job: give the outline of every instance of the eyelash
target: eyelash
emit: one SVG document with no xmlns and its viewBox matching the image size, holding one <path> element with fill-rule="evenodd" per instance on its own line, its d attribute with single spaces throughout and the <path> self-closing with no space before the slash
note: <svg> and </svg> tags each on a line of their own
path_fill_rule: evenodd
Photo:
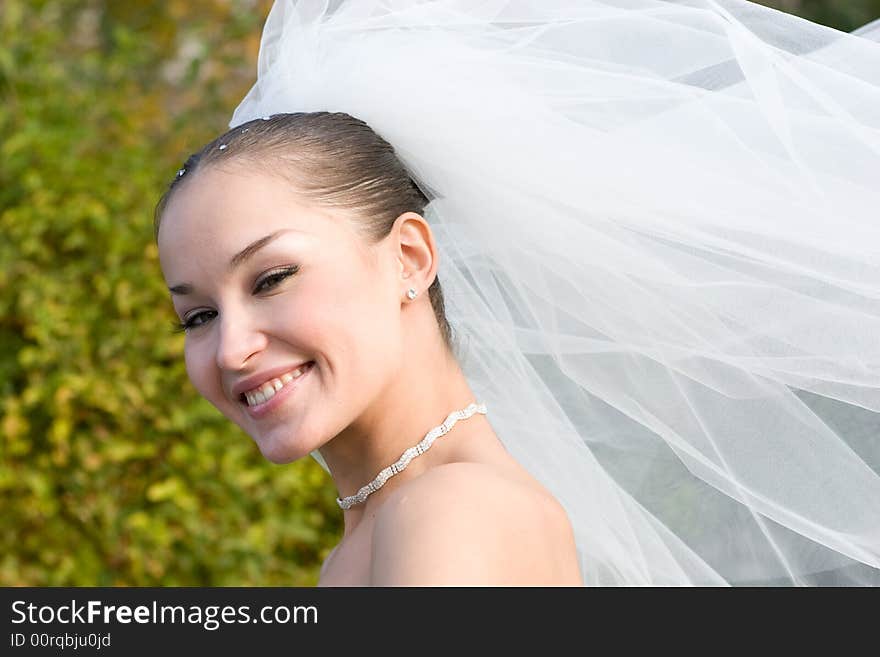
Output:
<svg viewBox="0 0 880 657">
<path fill-rule="evenodd" d="M 296 273 L 299 269 L 299 265 L 295 265 L 276 270 L 269 273 L 256 282 L 254 290 L 255 294 L 264 290 L 273 288 L 278 285 L 281 281 Z M 206 320 L 194 325 L 193 320 L 203 315 L 216 312 L 214 311 L 201 311 L 192 315 L 183 322 L 174 322 L 173 329 L 174 332 L 185 332 L 203 325 L 208 321 Z M 267 287 L 262 286 L 271 280 L 271 284 Z"/>
</svg>

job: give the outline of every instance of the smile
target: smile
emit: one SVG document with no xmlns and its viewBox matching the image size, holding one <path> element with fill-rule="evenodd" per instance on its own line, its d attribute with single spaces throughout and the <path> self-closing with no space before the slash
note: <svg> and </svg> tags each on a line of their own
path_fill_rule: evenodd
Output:
<svg viewBox="0 0 880 657">
<path fill-rule="evenodd" d="M 312 363 L 308 363 L 278 377 L 271 379 L 260 386 L 242 393 L 242 401 L 245 401 L 249 407 L 258 406 L 265 403 L 271 399 L 287 385 L 299 378 L 310 369 Z"/>
</svg>

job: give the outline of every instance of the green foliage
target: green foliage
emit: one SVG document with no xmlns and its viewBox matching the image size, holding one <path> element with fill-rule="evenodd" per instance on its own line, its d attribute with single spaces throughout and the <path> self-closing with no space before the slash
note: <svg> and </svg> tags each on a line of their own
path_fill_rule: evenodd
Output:
<svg viewBox="0 0 880 657">
<path fill-rule="evenodd" d="M 758 3 L 788 12 L 814 22 L 840 30 L 850 32 L 880 17 L 880 0 L 758 0 Z"/>
<path fill-rule="evenodd" d="M 222 130 L 253 75 L 256 43 L 267 7 L 237 8 L 226 3 L 120 3 L 5 0 L 0 15 L 0 260 L 0 455 L 0 585 L 306 585 L 315 583 L 319 565 L 340 533 L 341 518 L 330 477 L 309 458 L 283 467 L 268 464 L 248 437 L 196 393 L 185 374 L 181 336 L 171 334 L 173 312 L 161 275 L 152 234 L 152 207 L 186 154 Z"/>
</svg>

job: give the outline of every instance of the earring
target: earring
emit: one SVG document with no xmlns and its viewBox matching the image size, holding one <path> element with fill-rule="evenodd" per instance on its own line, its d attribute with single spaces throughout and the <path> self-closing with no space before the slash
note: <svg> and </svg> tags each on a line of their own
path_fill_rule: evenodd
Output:
<svg viewBox="0 0 880 657">
<path fill-rule="evenodd" d="M 414 288 L 410 288 L 407 292 L 407 297 L 411 300 L 415 298 L 417 294 L 415 289 Z"/>
</svg>

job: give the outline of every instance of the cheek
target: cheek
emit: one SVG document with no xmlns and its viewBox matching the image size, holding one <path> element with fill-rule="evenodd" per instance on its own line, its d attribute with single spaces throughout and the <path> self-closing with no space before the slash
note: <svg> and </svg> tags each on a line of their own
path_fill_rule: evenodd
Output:
<svg viewBox="0 0 880 657">
<path fill-rule="evenodd" d="M 389 290 L 389 283 L 374 272 L 337 270 L 333 275 L 322 279 L 321 284 L 309 290 L 308 297 L 303 298 L 304 308 L 310 309 L 301 320 L 303 328 L 312 339 L 318 340 L 336 370 L 357 370 L 357 374 L 375 379 L 377 374 L 390 368 L 395 368 L 399 358 L 398 350 L 401 342 L 399 304 Z"/>
<path fill-rule="evenodd" d="M 222 396 L 222 392 L 218 387 L 216 371 L 207 346 L 202 343 L 194 344 L 188 341 L 184 350 L 184 357 L 187 374 L 192 384 L 200 394 L 216 406 L 220 401 L 219 396 Z"/>
</svg>

